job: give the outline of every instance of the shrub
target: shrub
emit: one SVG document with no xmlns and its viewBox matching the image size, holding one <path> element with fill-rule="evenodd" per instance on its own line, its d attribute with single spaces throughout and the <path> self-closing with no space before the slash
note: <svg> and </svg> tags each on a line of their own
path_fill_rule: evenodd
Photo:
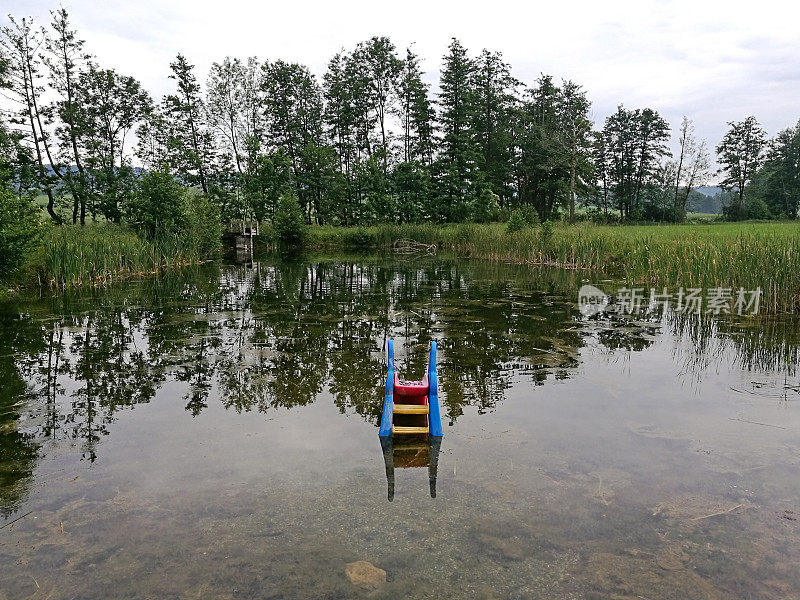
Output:
<svg viewBox="0 0 800 600">
<path fill-rule="evenodd" d="M 131 196 L 126 207 L 127 219 L 130 224 L 142 232 L 150 239 L 169 233 L 175 233 L 185 230 L 187 223 L 186 212 L 186 190 L 168 173 L 156 171 L 144 174 L 139 180 L 136 189 Z"/>
<path fill-rule="evenodd" d="M 42 227 L 38 219 L 38 212 L 35 206 L 26 198 L 18 198 L 6 185 L 2 184 L 0 188 L 0 278 L 5 278 L 12 275 L 22 267 L 28 256 L 37 246 L 42 234 Z"/>
<path fill-rule="evenodd" d="M 374 245 L 376 242 L 376 238 L 375 234 L 365 227 L 356 227 L 358 228 L 346 230 L 343 235 L 343 241 L 346 246 L 361 248 L 363 248 Z"/>
<path fill-rule="evenodd" d="M 534 207 L 527 205 L 525 205 L 513 210 L 507 222 L 506 226 L 507 232 L 512 233 L 527 228 L 536 226 L 540 222 L 538 213 Z"/>
<path fill-rule="evenodd" d="M 745 202 L 745 218 L 757 220 L 762 220 L 771 219 L 772 217 L 771 211 L 765 201 L 759 197 L 754 197 L 752 198 L 747 198 Z"/>
<path fill-rule="evenodd" d="M 306 236 L 306 225 L 302 211 L 295 196 L 291 194 L 285 194 L 279 199 L 277 208 L 273 220 L 273 225 L 276 237 L 279 242 L 288 246 L 300 246 L 305 242 Z"/>
<path fill-rule="evenodd" d="M 198 256 L 206 256 L 214 252 L 221 246 L 222 224 L 220 211 L 217 205 L 210 201 L 209 197 L 195 190 L 185 188 L 168 173 L 155 171 L 144 174 L 139 180 L 136 189 L 132 194 L 126 205 L 127 222 L 147 239 L 164 241 L 177 238 L 183 238 L 191 244 Z"/>
<path fill-rule="evenodd" d="M 203 257 L 213 253 L 221 247 L 221 239 L 223 231 L 220 210 L 205 194 L 189 192 L 186 196 L 184 207 L 186 228 L 185 235 L 196 244 L 199 252 Z"/>
</svg>

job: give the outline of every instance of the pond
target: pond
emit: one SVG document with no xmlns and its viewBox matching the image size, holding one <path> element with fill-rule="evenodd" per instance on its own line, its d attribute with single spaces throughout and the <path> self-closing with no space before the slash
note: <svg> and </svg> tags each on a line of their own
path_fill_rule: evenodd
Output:
<svg viewBox="0 0 800 600">
<path fill-rule="evenodd" d="M 715 320 L 673 313 L 635 318 L 583 317 L 577 307 L 577 287 L 591 276 L 444 257 L 406 258 L 369 255 L 287 260 L 269 257 L 251 264 L 215 263 L 93 291 L 7 301 L 0 311 L 0 598 L 478 598 L 605 599 L 784 598 L 800 596 L 800 389 L 796 370 L 799 326 L 788 319 Z M 386 463 L 378 436 L 389 338 L 394 340 L 398 371 L 408 379 L 423 375 L 430 341 L 438 343 L 440 395 L 444 434 L 438 453 L 411 445 Z M 363 560 L 386 573 L 367 567 L 361 579 L 347 565 Z"/>
</svg>

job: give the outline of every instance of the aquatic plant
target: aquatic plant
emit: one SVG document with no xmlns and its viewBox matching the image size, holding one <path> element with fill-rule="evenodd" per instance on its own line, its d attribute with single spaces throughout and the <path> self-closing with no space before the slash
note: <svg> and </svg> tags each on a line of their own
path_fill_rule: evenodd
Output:
<svg viewBox="0 0 800 600">
<path fill-rule="evenodd" d="M 194 240 L 183 236 L 166 234 L 158 236 L 151 240 L 144 239 L 125 227 L 104 223 L 84 227 L 76 226 L 53 227 L 46 235 L 43 241 L 42 255 L 39 259 L 38 270 L 40 282 L 53 288 L 68 288 L 104 285 L 121 278 L 158 273 L 162 268 L 200 263 L 204 257 Z"/>
</svg>

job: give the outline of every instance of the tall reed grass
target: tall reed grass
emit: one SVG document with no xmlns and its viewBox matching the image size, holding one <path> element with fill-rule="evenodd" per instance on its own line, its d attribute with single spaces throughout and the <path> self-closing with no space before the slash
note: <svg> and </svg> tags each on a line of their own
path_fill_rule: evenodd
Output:
<svg viewBox="0 0 800 600">
<path fill-rule="evenodd" d="M 105 285 L 117 279 L 156 273 L 165 268 L 200 263 L 203 258 L 193 241 L 177 235 L 163 235 L 152 241 L 144 239 L 129 229 L 114 224 L 100 224 L 83 227 L 73 226 L 53 227 L 45 236 L 37 261 L 40 283 L 59 289 Z"/>
<path fill-rule="evenodd" d="M 346 228 L 312 227 L 311 241 L 322 247 L 365 245 L 389 248 L 399 239 L 411 239 L 465 256 L 491 260 L 598 272 L 622 280 L 630 285 L 676 288 L 727 288 L 753 290 L 759 286 L 763 292 L 761 310 L 767 312 L 794 312 L 800 309 L 800 223 L 751 223 L 666 225 L 660 226 L 600 226 L 586 223 L 577 225 L 557 224 L 551 228 L 529 228 L 509 234 L 503 224 L 480 224 L 440 225 L 426 224 L 384 225 L 367 228 Z"/>
</svg>

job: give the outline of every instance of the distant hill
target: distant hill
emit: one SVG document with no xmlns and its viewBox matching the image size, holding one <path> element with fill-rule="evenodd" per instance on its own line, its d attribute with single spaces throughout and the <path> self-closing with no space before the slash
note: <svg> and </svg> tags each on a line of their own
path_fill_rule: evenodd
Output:
<svg viewBox="0 0 800 600">
<path fill-rule="evenodd" d="M 707 196 L 714 197 L 718 196 L 722 192 L 722 188 L 718 186 L 698 186 L 695 190 L 700 193 Z"/>
<path fill-rule="evenodd" d="M 691 191 L 687 200 L 687 212 L 711 214 L 721 214 L 722 210 L 723 190 L 717 186 L 701 186 Z"/>
</svg>

